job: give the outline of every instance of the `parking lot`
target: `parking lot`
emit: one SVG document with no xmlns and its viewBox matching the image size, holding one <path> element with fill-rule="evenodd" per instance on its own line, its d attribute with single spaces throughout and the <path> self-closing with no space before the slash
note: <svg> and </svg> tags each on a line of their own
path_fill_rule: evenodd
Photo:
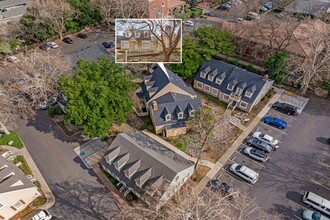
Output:
<svg viewBox="0 0 330 220">
<path fill-rule="evenodd" d="M 268 155 L 271 158 L 265 163 L 259 162 L 245 155 L 243 151 L 247 146 L 243 143 L 231 157 L 227 162 L 223 169 L 218 173 L 218 178 L 223 182 L 229 183 L 236 187 L 239 191 L 254 197 L 265 210 L 278 212 L 285 216 L 285 219 L 301 219 L 302 211 L 306 209 L 301 202 L 301 198 L 306 190 L 311 191 L 330 200 L 330 145 L 327 144 L 327 140 L 330 136 L 330 102 L 326 100 L 312 97 L 300 115 L 296 116 L 289 116 L 272 109 L 266 114 L 280 118 L 288 123 L 287 129 L 280 129 L 273 127 L 261 122 L 255 127 L 254 131 L 259 131 L 270 135 L 279 140 L 279 148 Z M 253 185 L 246 182 L 230 172 L 229 168 L 232 163 L 238 163 L 246 166 L 259 173 L 259 180 Z"/>
</svg>

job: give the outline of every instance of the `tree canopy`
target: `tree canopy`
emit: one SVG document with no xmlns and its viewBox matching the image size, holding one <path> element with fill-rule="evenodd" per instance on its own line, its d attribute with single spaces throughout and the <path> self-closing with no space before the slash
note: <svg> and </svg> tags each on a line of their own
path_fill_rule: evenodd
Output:
<svg viewBox="0 0 330 220">
<path fill-rule="evenodd" d="M 209 60 L 217 54 L 222 54 L 228 56 L 234 56 L 236 47 L 233 43 L 234 37 L 230 33 L 222 31 L 216 27 L 212 27 L 202 26 L 195 30 L 188 36 L 183 39 L 183 43 L 182 47 L 183 49 L 182 60 L 182 64 L 174 64 L 170 65 L 171 69 L 180 76 L 184 78 L 189 78 L 195 75 L 202 64 L 204 60 Z"/>
<path fill-rule="evenodd" d="M 279 53 L 279 54 L 271 56 L 266 60 L 266 65 L 268 69 L 268 74 L 270 78 L 275 80 L 275 82 L 281 84 L 285 79 L 289 73 L 290 67 L 290 53 L 286 51 L 283 51 Z"/>
<path fill-rule="evenodd" d="M 124 74 L 124 69 L 113 62 L 108 60 L 105 56 L 101 56 L 98 61 L 89 62 L 85 60 L 79 60 L 75 68 L 76 74 L 70 76 L 62 75 L 59 81 L 60 88 L 67 97 L 68 101 L 66 108 L 66 122 L 83 126 L 83 134 L 92 137 L 100 136 L 104 135 L 106 131 L 110 129 L 112 124 L 115 123 L 119 125 L 125 122 L 125 116 L 132 111 L 133 105 L 130 99 L 129 93 L 134 87 Z"/>
</svg>

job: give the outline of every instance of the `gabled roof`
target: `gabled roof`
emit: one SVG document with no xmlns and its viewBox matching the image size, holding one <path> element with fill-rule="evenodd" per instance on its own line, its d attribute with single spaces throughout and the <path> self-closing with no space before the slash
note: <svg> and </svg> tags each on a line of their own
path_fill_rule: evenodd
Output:
<svg viewBox="0 0 330 220">
<path fill-rule="evenodd" d="M 18 191 L 31 188 L 36 188 L 34 184 L 30 181 L 16 165 L 10 161 L 7 161 L 4 157 L 0 156 L 0 194 L 14 191 Z"/>
<path fill-rule="evenodd" d="M 293 13 L 297 13 L 309 15 L 314 15 L 316 16 L 321 14 L 319 13 L 327 13 L 329 8 L 330 8 L 330 3 L 329 1 L 319 0 L 308 0 L 310 1 L 304 0 L 296 0 L 292 2 L 292 3 L 285 7 L 285 11 L 288 11 Z"/>
<path fill-rule="evenodd" d="M 193 162 L 189 161 L 166 146 L 160 138 L 150 135 L 146 132 L 140 132 L 123 133 L 119 134 L 110 145 L 109 149 L 109 153 L 105 155 L 104 159 L 101 161 L 102 165 L 117 175 L 120 179 L 137 192 L 140 193 L 147 187 L 158 187 L 163 181 L 172 182 L 178 173 L 193 166 Z M 121 167 L 116 167 L 116 161 L 119 161 L 123 158 L 125 158 L 125 163 L 121 164 Z M 117 149 L 121 149 L 117 155 L 110 153 L 118 150 Z"/>
<path fill-rule="evenodd" d="M 198 73 L 195 77 L 195 80 L 199 81 L 203 83 L 211 86 L 218 89 L 223 93 L 230 95 L 231 93 L 236 91 L 237 88 L 241 88 L 243 90 L 241 94 L 242 94 L 241 100 L 245 102 L 252 103 L 254 101 L 266 82 L 263 78 L 263 76 L 250 72 L 244 69 L 222 61 L 214 60 L 215 59 L 208 61 L 204 62 Z M 226 73 L 226 75 L 221 84 L 216 83 L 216 78 L 212 81 L 208 80 L 208 73 L 205 78 L 200 77 L 200 71 L 207 67 L 210 67 L 210 71 L 217 69 L 219 75 Z M 253 94 L 251 98 L 244 97 L 245 91 L 253 91 Z M 227 89 L 228 84 L 233 84 L 234 86 L 233 92 Z M 272 79 L 268 81 L 273 81 Z"/>
</svg>

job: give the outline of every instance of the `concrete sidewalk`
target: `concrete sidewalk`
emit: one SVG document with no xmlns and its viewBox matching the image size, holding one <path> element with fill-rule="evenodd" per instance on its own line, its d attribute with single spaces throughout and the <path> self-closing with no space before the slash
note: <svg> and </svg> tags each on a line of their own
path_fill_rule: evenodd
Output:
<svg viewBox="0 0 330 220">
<path fill-rule="evenodd" d="M 231 146 L 225 153 L 216 163 L 214 167 L 210 170 L 209 171 L 197 185 L 197 186 L 193 188 L 193 193 L 196 195 L 200 194 L 205 187 L 211 179 L 215 178 L 214 177 L 225 164 L 227 161 L 231 156 L 237 149 L 245 139 L 253 130 L 255 127 L 266 114 L 270 109 L 275 102 L 278 101 L 282 94 L 276 93 L 273 97 L 267 104 L 259 113 L 250 124 L 233 143 Z"/>
<path fill-rule="evenodd" d="M 40 172 L 34 161 L 28 151 L 22 140 L 21 140 L 23 144 L 24 147 L 22 149 L 18 149 L 14 147 L 5 145 L 6 146 L 1 146 L 4 148 L 11 151 L 16 155 L 22 155 L 25 159 L 30 168 L 31 169 L 35 179 L 39 182 L 41 186 L 41 190 L 42 190 L 47 200 L 47 202 L 43 205 L 38 208 L 39 209 L 48 209 L 53 206 L 55 202 L 55 198 L 48 185 L 43 177 Z"/>
</svg>

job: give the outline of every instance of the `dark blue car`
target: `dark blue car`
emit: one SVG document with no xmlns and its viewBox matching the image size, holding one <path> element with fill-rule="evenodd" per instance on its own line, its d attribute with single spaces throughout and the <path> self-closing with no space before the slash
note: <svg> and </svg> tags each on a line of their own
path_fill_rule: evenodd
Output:
<svg viewBox="0 0 330 220">
<path fill-rule="evenodd" d="M 264 121 L 265 123 L 270 125 L 276 127 L 283 129 L 285 129 L 287 127 L 287 123 L 284 121 L 278 118 L 272 116 L 268 116 L 264 118 Z"/>
</svg>

